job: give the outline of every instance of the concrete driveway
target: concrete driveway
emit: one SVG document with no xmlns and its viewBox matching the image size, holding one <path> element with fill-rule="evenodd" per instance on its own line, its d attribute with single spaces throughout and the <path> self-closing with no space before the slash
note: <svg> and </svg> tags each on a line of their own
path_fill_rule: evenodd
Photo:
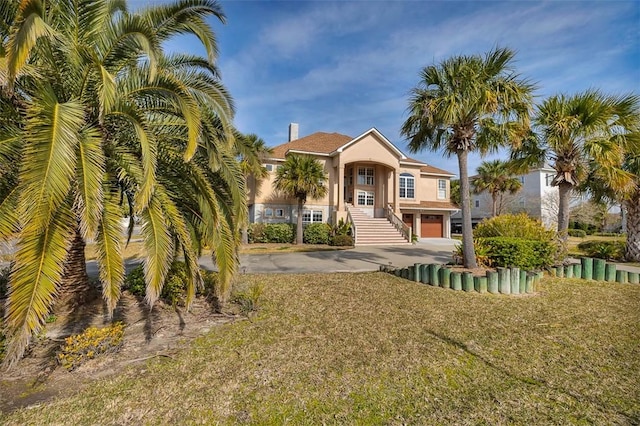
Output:
<svg viewBox="0 0 640 426">
<path fill-rule="evenodd" d="M 351 249 L 331 251 L 279 253 L 253 254 L 241 254 L 241 261 L 240 272 L 249 273 L 305 273 L 377 271 L 380 265 L 390 265 L 402 267 L 418 263 L 446 263 L 452 260 L 452 252 L 455 246 L 460 241 L 444 239 L 424 239 L 416 244 L 403 246 L 362 246 Z M 201 266 L 211 270 L 215 269 L 212 260 L 208 258 L 200 258 Z"/>
</svg>

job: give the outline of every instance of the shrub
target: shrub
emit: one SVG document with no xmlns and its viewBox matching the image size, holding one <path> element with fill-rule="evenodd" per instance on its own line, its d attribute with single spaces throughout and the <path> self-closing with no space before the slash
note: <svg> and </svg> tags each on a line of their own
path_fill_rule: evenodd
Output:
<svg viewBox="0 0 640 426">
<path fill-rule="evenodd" d="M 489 254 L 487 245 L 483 243 L 482 239 L 474 238 L 474 249 L 476 257 L 476 264 L 480 267 L 489 267 L 493 264 Z M 463 242 L 462 244 L 457 244 L 453 252 L 453 263 L 459 265 L 463 264 L 464 258 Z"/>
<path fill-rule="evenodd" d="M 146 295 L 146 283 L 144 277 L 144 273 L 143 266 L 139 265 L 134 268 L 126 274 L 123 287 L 131 293 L 131 294 L 142 297 Z"/>
<path fill-rule="evenodd" d="M 353 238 L 349 235 L 336 235 L 330 239 L 330 245 L 340 247 L 353 246 Z"/>
<path fill-rule="evenodd" d="M 0 364 L 4 358 L 5 352 L 5 337 L 2 330 L 3 328 L 1 320 L 0 323 Z"/>
<path fill-rule="evenodd" d="M 579 229 L 568 229 L 568 235 L 574 237 L 585 238 L 587 234 L 586 235 L 586 231 Z"/>
<path fill-rule="evenodd" d="M 67 370 L 72 371 L 86 361 L 104 353 L 110 353 L 118 351 L 121 347 L 124 334 L 124 324 L 119 321 L 109 326 L 102 328 L 90 327 L 80 334 L 70 336 L 66 338 L 57 357 L 58 362 Z"/>
<path fill-rule="evenodd" d="M 216 272 L 201 269 L 201 273 L 203 280 L 203 289 L 198 293 L 206 296 L 217 293 L 216 292 L 218 284 L 218 273 Z"/>
<path fill-rule="evenodd" d="M 350 222 L 346 222 L 345 220 L 341 218 L 335 226 L 334 224 L 331 228 L 331 237 L 334 237 L 340 235 L 352 235 L 352 226 Z"/>
<path fill-rule="evenodd" d="M 295 227 L 293 224 L 283 223 L 275 224 L 253 223 L 248 227 L 248 237 L 249 243 L 293 243 L 295 236 Z"/>
<path fill-rule="evenodd" d="M 186 266 L 184 262 L 174 261 L 169 270 L 160 297 L 164 301 L 174 306 L 179 305 L 185 305 L 188 277 Z M 143 265 L 139 265 L 130 271 L 125 277 L 124 284 L 124 288 L 134 295 L 142 297 L 146 296 L 146 283 L 144 279 Z M 217 279 L 217 273 L 200 269 L 203 280 L 204 288 L 196 288 L 196 294 L 201 295 L 207 295 L 216 291 Z"/>
<path fill-rule="evenodd" d="M 556 235 L 555 231 L 546 229 L 540 221 L 532 218 L 525 213 L 521 213 L 516 215 L 506 214 L 487 219 L 478 224 L 474 231 L 474 236 L 478 238 L 503 237 L 511 237 L 520 238 L 528 240 L 547 241 L 552 241 Z"/>
<path fill-rule="evenodd" d="M 552 265 L 555 261 L 555 256 L 557 249 L 556 245 L 550 241 L 540 241 L 509 237 L 492 237 L 488 238 L 478 239 L 486 248 L 487 254 L 493 266 L 516 267 L 529 270 L 533 269 L 537 269 Z"/>
<path fill-rule="evenodd" d="M 311 223 L 305 227 L 303 234 L 303 242 L 307 244 L 328 244 L 331 228 L 328 224 L 324 223 Z"/>
<path fill-rule="evenodd" d="M 626 244 L 621 241 L 606 241 L 588 240 L 578 244 L 578 249 L 585 253 L 588 257 L 593 257 L 612 260 L 620 260 L 624 258 Z"/>
<path fill-rule="evenodd" d="M 236 292 L 232 299 L 233 302 L 239 305 L 241 312 L 245 315 L 247 315 L 258 310 L 264 289 L 263 283 L 254 282 L 245 290 Z"/>
</svg>

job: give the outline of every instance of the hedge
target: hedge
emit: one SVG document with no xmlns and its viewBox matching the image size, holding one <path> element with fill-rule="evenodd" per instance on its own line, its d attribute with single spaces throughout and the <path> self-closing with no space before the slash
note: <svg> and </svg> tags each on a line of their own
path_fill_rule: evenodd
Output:
<svg viewBox="0 0 640 426">
<path fill-rule="evenodd" d="M 333 236 L 330 240 L 330 245 L 342 247 L 353 246 L 353 238 L 349 235 L 335 235 L 337 236 Z"/>
<path fill-rule="evenodd" d="M 254 223 L 249 226 L 248 233 L 248 239 L 249 243 L 293 243 L 295 236 L 295 225 L 287 223 L 272 224 Z"/>
<path fill-rule="evenodd" d="M 539 241 L 519 238 L 507 237 L 492 237 L 488 238 L 478 238 L 479 242 L 485 246 L 492 266 L 509 267 L 515 267 L 523 269 L 539 269 L 553 264 L 557 248 L 553 242 L 549 241 Z"/>
<path fill-rule="evenodd" d="M 330 235 L 331 228 L 328 224 L 324 223 L 311 223 L 304 228 L 303 235 L 303 242 L 307 244 L 328 244 Z"/>
<path fill-rule="evenodd" d="M 574 237 L 585 238 L 587 234 L 586 231 L 579 229 L 568 229 L 568 235 L 572 237 Z"/>
</svg>

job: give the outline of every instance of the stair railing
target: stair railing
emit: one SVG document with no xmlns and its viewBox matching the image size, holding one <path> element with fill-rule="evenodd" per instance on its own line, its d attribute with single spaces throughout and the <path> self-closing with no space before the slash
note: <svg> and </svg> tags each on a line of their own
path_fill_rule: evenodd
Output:
<svg viewBox="0 0 640 426">
<path fill-rule="evenodd" d="M 351 224 L 352 233 L 354 246 L 356 245 L 357 241 L 357 230 L 355 222 L 352 217 L 349 204 L 347 204 L 347 222 Z"/>
<path fill-rule="evenodd" d="M 412 242 L 412 228 L 406 225 L 395 213 L 391 205 L 387 205 L 386 210 L 386 217 L 389 222 L 397 229 L 408 242 Z"/>
</svg>

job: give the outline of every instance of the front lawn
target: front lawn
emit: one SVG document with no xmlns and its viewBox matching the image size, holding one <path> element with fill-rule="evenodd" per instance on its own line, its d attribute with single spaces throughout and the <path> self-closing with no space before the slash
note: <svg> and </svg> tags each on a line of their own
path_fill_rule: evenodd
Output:
<svg viewBox="0 0 640 426">
<path fill-rule="evenodd" d="M 105 379 L 100 379 L 79 394 L 20 411 L 0 419 L 0 423 L 21 424 L 367 424 L 640 424 L 640 286 L 545 278 L 537 294 L 530 296 L 508 296 L 457 292 L 414 283 L 381 273 L 314 275 L 241 275 L 241 280 L 265 282 L 265 293 L 260 312 L 250 320 L 217 327 L 173 358 L 156 358 Z"/>
</svg>

